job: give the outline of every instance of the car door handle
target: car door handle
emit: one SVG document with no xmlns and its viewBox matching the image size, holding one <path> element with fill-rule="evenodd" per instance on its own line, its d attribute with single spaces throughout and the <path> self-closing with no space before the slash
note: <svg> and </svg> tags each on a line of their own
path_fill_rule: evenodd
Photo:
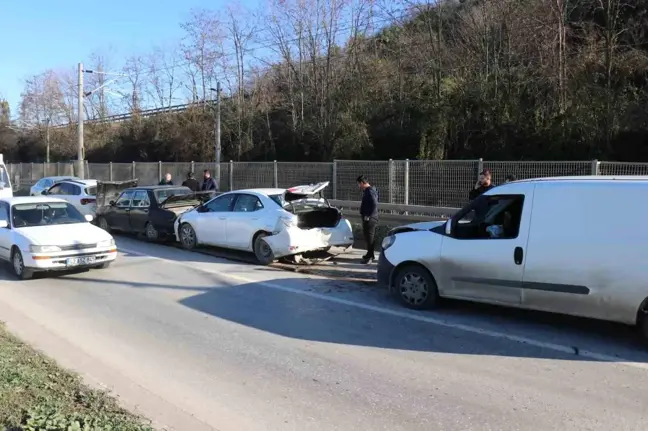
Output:
<svg viewBox="0 0 648 431">
<path fill-rule="evenodd" d="M 220 220 L 226 220 L 226 217 L 219 217 Z"/>
<path fill-rule="evenodd" d="M 524 253 L 522 247 L 516 247 L 514 250 L 514 261 L 516 265 L 521 265 L 523 261 L 523 257 Z"/>
</svg>

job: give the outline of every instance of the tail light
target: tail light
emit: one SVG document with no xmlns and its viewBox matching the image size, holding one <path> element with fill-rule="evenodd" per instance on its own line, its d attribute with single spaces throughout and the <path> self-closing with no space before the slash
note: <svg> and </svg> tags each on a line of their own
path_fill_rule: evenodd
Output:
<svg viewBox="0 0 648 431">
<path fill-rule="evenodd" d="M 81 202 L 81 205 L 93 204 L 96 203 L 96 198 L 82 198 L 80 202 Z"/>
</svg>

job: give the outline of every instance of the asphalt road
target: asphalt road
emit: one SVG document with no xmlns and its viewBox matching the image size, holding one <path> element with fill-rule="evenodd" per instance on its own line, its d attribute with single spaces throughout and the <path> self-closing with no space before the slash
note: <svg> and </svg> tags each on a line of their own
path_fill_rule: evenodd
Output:
<svg viewBox="0 0 648 431">
<path fill-rule="evenodd" d="M 102 384 L 115 391 L 126 405 L 154 419 L 156 426 L 185 430 L 491 430 L 641 430 L 648 419 L 648 352 L 625 327 L 535 313 L 515 312 L 497 308 L 451 303 L 438 312 L 408 312 L 375 287 L 227 261 L 196 253 L 119 238 L 120 258 L 112 268 L 23 281 L 15 281 L 4 271 L 0 272 L 0 317 L 19 335 L 69 367 L 74 367 L 93 383 Z"/>
</svg>

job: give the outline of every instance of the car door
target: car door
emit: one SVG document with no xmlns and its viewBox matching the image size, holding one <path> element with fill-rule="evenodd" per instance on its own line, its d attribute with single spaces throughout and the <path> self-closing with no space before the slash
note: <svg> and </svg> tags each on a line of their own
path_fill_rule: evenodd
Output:
<svg viewBox="0 0 648 431">
<path fill-rule="evenodd" d="M 445 295 L 458 298 L 509 305 L 521 305 L 524 270 L 524 252 L 526 248 L 531 215 L 533 189 L 525 185 L 506 186 L 506 194 L 485 195 L 477 199 L 473 203 L 450 220 L 450 232 L 443 239 L 441 250 L 442 286 Z"/>
<path fill-rule="evenodd" d="M 264 208 L 257 196 L 245 193 L 238 193 L 234 204 L 232 213 L 228 215 L 227 224 L 227 243 L 229 247 L 243 249 L 251 249 L 253 236 L 258 230 Z"/>
<path fill-rule="evenodd" d="M 150 200 L 148 190 L 136 190 L 133 195 L 132 201 L 129 213 L 129 230 L 133 232 L 144 232 L 146 224 L 148 220 L 150 208 Z"/>
<path fill-rule="evenodd" d="M 110 227 L 122 231 L 129 231 L 130 229 L 129 213 L 130 213 L 131 202 L 135 191 L 133 190 L 128 190 L 121 193 L 114 206 L 110 208 L 104 216 L 106 219 Z"/>
<path fill-rule="evenodd" d="M 236 194 L 230 193 L 213 199 L 199 209 L 199 213 L 194 226 L 198 240 L 203 244 L 216 246 L 227 247 L 227 240 L 228 230 L 227 226 L 228 218 L 232 211 L 233 204 L 236 198 Z"/>
<path fill-rule="evenodd" d="M 0 228 L 0 258 L 5 260 L 9 260 L 10 256 L 10 252 L 12 245 L 12 236 L 11 223 L 9 215 L 9 205 L 5 202 L 0 202 L 0 221 L 7 221 L 7 228 Z"/>
</svg>

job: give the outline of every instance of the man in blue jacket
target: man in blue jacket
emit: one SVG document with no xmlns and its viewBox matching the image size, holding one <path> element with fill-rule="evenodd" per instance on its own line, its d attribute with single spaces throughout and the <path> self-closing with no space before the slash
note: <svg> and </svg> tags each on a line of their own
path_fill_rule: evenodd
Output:
<svg viewBox="0 0 648 431">
<path fill-rule="evenodd" d="M 378 223 L 378 194 L 375 188 L 371 186 L 367 178 L 363 174 L 357 178 L 358 185 L 363 192 L 360 210 L 360 214 L 362 218 L 362 223 L 363 233 L 367 248 L 367 252 L 363 257 L 363 263 L 367 264 L 375 260 L 375 234 Z"/>
</svg>

